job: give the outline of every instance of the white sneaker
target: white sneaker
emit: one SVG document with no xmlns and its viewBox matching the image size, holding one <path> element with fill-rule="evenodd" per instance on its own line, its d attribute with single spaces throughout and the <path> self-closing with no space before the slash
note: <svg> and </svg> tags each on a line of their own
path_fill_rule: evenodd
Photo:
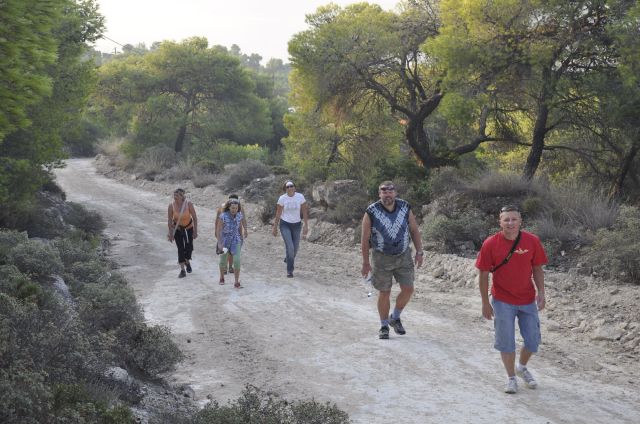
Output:
<svg viewBox="0 0 640 424">
<path fill-rule="evenodd" d="M 504 389 L 505 394 L 506 393 L 513 394 L 517 393 L 517 387 L 518 389 L 517 381 L 515 377 L 508 379 Z"/>
<path fill-rule="evenodd" d="M 526 367 L 521 368 L 517 366 L 516 370 L 516 374 L 524 380 L 527 387 L 531 389 L 535 389 L 537 387 L 537 383 L 533 376 L 528 370 Z"/>
</svg>

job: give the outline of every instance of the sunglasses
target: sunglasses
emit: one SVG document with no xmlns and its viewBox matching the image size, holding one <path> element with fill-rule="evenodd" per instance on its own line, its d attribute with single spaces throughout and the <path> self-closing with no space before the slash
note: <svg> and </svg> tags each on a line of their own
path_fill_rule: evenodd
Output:
<svg viewBox="0 0 640 424">
<path fill-rule="evenodd" d="M 380 186 L 379 189 L 381 191 L 391 191 L 395 190 L 395 187 L 393 186 Z"/>
<path fill-rule="evenodd" d="M 235 200 L 229 200 L 228 203 L 231 204 L 239 204 L 239 201 L 234 199 Z"/>
<path fill-rule="evenodd" d="M 500 212 L 520 212 L 518 208 L 517 207 L 512 205 L 508 205 L 501 208 Z"/>
<path fill-rule="evenodd" d="M 289 188 L 293 188 L 296 186 L 294 185 L 287 185 L 284 187 Z"/>
</svg>

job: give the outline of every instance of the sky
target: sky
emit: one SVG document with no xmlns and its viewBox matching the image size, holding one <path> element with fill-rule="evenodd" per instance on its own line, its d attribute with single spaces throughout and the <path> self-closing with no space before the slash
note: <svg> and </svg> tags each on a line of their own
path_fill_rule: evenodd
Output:
<svg viewBox="0 0 640 424">
<path fill-rule="evenodd" d="M 279 58 L 288 63 L 287 43 L 294 34 L 307 29 L 305 22 L 305 15 L 312 13 L 320 6 L 328 4 L 331 0 L 97 0 L 100 12 L 106 20 L 105 38 L 95 43 L 96 49 L 105 52 L 123 51 L 120 45 L 144 43 L 148 48 L 154 41 L 171 40 L 178 42 L 192 36 L 205 36 L 211 45 L 222 45 L 228 47 L 236 43 L 244 54 L 256 53 L 263 57 L 263 65 L 271 58 Z M 369 0 L 368 3 L 380 5 L 384 10 L 394 10 L 399 0 Z M 343 6 L 357 2 L 352 0 L 333 0 L 333 3 Z"/>
</svg>

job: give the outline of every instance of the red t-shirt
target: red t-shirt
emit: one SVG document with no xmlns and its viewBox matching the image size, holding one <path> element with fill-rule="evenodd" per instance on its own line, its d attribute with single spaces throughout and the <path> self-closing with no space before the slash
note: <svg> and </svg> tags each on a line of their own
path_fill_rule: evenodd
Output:
<svg viewBox="0 0 640 424">
<path fill-rule="evenodd" d="M 532 303 L 535 299 L 535 288 L 532 278 L 532 267 L 543 265 L 548 262 L 544 249 L 538 237 L 525 231 L 521 231 L 521 237 L 515 250 L 508 263 L 500 267 L 493 275 L 491 293 L 496 300 L 515 305 L 524 305 Z M 478 255 L 475 265 L 480 271 L 490 271 L 494 266 L 498 266 L 508 254 L 515 240 L 507 240 L 501 231 L 485 240 Z"/>
</svg>

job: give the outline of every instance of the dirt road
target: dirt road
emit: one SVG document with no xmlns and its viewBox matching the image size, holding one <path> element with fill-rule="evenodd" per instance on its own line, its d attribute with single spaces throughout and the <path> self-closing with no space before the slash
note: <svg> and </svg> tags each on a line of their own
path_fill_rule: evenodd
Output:
<svg viewBox="0 0 640 424">
<path fill-rule="evenodd" d="M 558 367 L 557 362 L 545 356 L 545 347 L 530 365 L 540 384 L 536 391 L 521 387 L 516 396 L 502 393 L 504 379 L 498 354 L 492 349 L 492 324 L 480 318 L 479 300 L 475 290 L 448 294 L 435 293 L 425 284 L 417 284 L 417 296 L 402 315 L 408 334 L 378 341 L 378 321 L 374 297 L 367 299 L 358 275 L 360 261 L 357 248 L 339 250 L 302 241 L 294 279 L 286 279 L 282 240 L 274 237 L 255 219 L 256 205 L 248 205 L 250 234 L 243 250 L 242 289 L 234 289 L 232 284 L 218 285 L 213 233 L 214 205 L 220 204 L 226 195 L 212 186 L 194 199 L 200 224 L 193 262 L 194 272 L 184 279 L 177 279 L 176 247 L 166 241 L 166 210 L 173 187 L 167 185 L 165 192 L 145 191 L 98 175 L 91 160 L 69 160 L 67 168 L 57 171 L 57 179 L 69 198 L 101 213 L 108 224 L 107 234 L 114 239 L 114 257 L 133 286 L 148 320 L 169 326 L 188 359 L 168 378 L 173 382 L 191 385 L 203 403 L 208 395 L 222 403 L 237 397 L 246 383 L 277 392 L 289 399 L 314 397 L 318 401 L 332 401 L 349 413 L 355 423 L 498 423 L 515 422 L 548 423 L 640 423 L 640 396 L 635 385 L 617 386 L 572 369 Z"/>
</svg>

